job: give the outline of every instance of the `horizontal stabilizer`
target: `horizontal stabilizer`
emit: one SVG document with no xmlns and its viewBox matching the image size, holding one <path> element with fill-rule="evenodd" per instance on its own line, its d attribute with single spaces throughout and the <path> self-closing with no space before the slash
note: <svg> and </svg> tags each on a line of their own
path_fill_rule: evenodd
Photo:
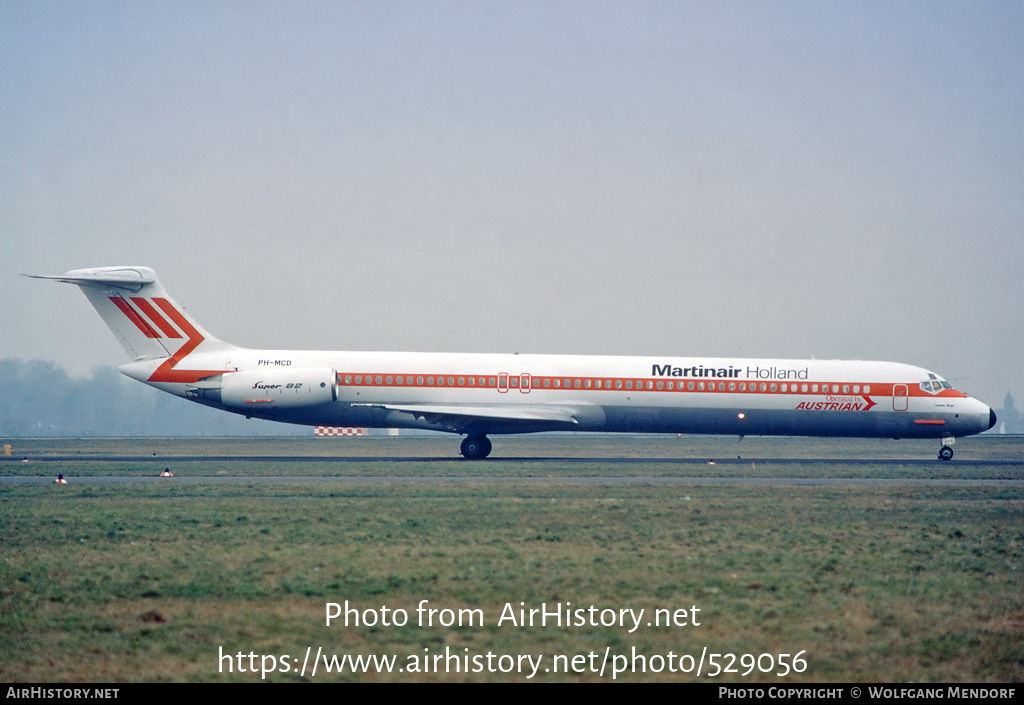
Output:
<svg viewBox="0 0 1024 705">
<path fill-rule="evenodd" d="M 52 280 L 84 286 L 113 287 L 138 292 L 143 286 L 157 282 L 155 276 L 148 276 L 152 271 L 144 268 L 125 267 L 121 268 L 109 268 L 73 270 L 61 275 L 22 275 L 27 277 Z"/>
</svg>

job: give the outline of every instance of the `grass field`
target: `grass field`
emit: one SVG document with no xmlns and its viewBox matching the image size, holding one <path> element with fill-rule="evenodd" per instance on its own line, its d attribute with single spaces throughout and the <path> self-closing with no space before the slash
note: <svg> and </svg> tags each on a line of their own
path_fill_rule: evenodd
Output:
<svg viewBox="0 0 1024 705">
<path fill-rule="evenodd" d="M 267 681 L 528 680 L 500 656 L 543 657 L 532 680 L 610 680 L 613 664 L 628 665 L 616 680 L 1018 682 L 1024 679 L 1024 490 L 1018 484 L 765 486 L 710 484 L 612 484 L 612 477 L 881 477 L 1022 479 L 1022 439 L 987 437 L 961 440 L 953 463 L 918 463 L 934 456 L 937 444 L 751 439 L 669 439 L 540 437 L 495 440 L 495 462 L 472 463 L 453 459 L 458 439 L 191 439 L 11 441 L 14 459 L 0 463 L 0 475 L 66 473 L 72 484 L 0 485 L 0 681 L 257 681 L 268 665 Z M 154 474 L 172 456 L 176 477 L 228 475 L 452 477 L 451 482 L 345 482 L 88 484 L 85 475 Z M 308 646 L 313 654 L 396 656 L 396 672 L 298 674 Z M 505 610 L 563 606 L 568 602 L 607 624 L 523 626 L 499 620 Z M 377 625 L 325 625 L 325 604 L 347 601 Z M 657 610 L 687 610 L 685 626 L 646 626 Z M 705 657 L 699 679 L 695 667 L 702 654 L 727 654 L 716 663 L 738 669 L 709 678 L 713 665 Z M 405 626 L 381 625 L 381 606 L 408 614 Z M 464 663 L 491 653 L 494 672 L 465 672 Z M 609 622 L 623 610 L 645 611 L 639 627 Z M 423 599 L 436 610 L 433 626 L 420 626 L 416 609 Z M 799 652 L 806 668 L 781 676 L 780 656 L 790 665 Z M 503 484 L 460 479 L 494 473 L 510 478 Z M 441 656 L 440 667 L 422 672 L 423 657 Z M 436 623 L 463 610 L 465 625 Z M 321 457 L 333 454 L 359 458 L 331 464 Z M 609 477 L 609 482 L 572 482 L 578 476 Z M 902 462 L 853 463 L 864 458 Z"/>
</svg>

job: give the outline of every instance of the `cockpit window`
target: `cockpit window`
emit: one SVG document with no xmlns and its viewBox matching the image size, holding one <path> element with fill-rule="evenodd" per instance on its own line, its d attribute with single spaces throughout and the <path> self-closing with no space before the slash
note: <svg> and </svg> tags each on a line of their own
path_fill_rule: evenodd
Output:
<svg viewBox="0 0 1024 705">
<path fill-rule="evenodd" d="M 942 389 L 952 389 L 952 386 L 944 380 L 935 379 L 935 381 L 924 381 L 919 384 L 920 388 L 924 391 L 934 394 L 942 391 Z M 933 379 L 934 379 L 934 375 L 930 375 Z"/>
</svg>

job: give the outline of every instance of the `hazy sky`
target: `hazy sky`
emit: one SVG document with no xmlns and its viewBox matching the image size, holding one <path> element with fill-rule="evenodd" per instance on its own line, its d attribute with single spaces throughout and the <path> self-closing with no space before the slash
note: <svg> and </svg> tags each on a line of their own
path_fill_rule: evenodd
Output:
<svg viewBox="0 0 1024 705">
<path fill-rule="evenodd" d="M 1009 389 L 1024 401 L 1024 2 L 998 2 L 548 2 L 138 2 L 6 0 L 0 14 L 0 357 L 52 359 L 78 375 L 128 358 L 77 289 L 16 275 L 135 263 L 155 268 L 174 298 L 220 338 L 251 347 L 892 359 L 929 367 L 997 408 Z"/>
</svg>

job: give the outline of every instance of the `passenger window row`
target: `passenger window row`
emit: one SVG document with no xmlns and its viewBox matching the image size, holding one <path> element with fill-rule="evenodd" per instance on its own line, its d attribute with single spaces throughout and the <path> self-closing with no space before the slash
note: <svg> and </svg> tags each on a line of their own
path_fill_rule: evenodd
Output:
<svg viewBox="0 0 1024 705">
<path fill-rule="evenodd" d="M 354 374 L 338 374 L 338 383 L 347 386 L 471 387 L 492 388 L 519 388 L 521 378 L 524 387 L 531 389 L 584 389 L 638 391 L 662 391 L 794 393 L 829 394 L 871 394 L 871 385 L 850 384 L 716 381 L 615 378 L 567 377 L 539 377 L 527 375 L 471 376 Z"/>
</svg>

